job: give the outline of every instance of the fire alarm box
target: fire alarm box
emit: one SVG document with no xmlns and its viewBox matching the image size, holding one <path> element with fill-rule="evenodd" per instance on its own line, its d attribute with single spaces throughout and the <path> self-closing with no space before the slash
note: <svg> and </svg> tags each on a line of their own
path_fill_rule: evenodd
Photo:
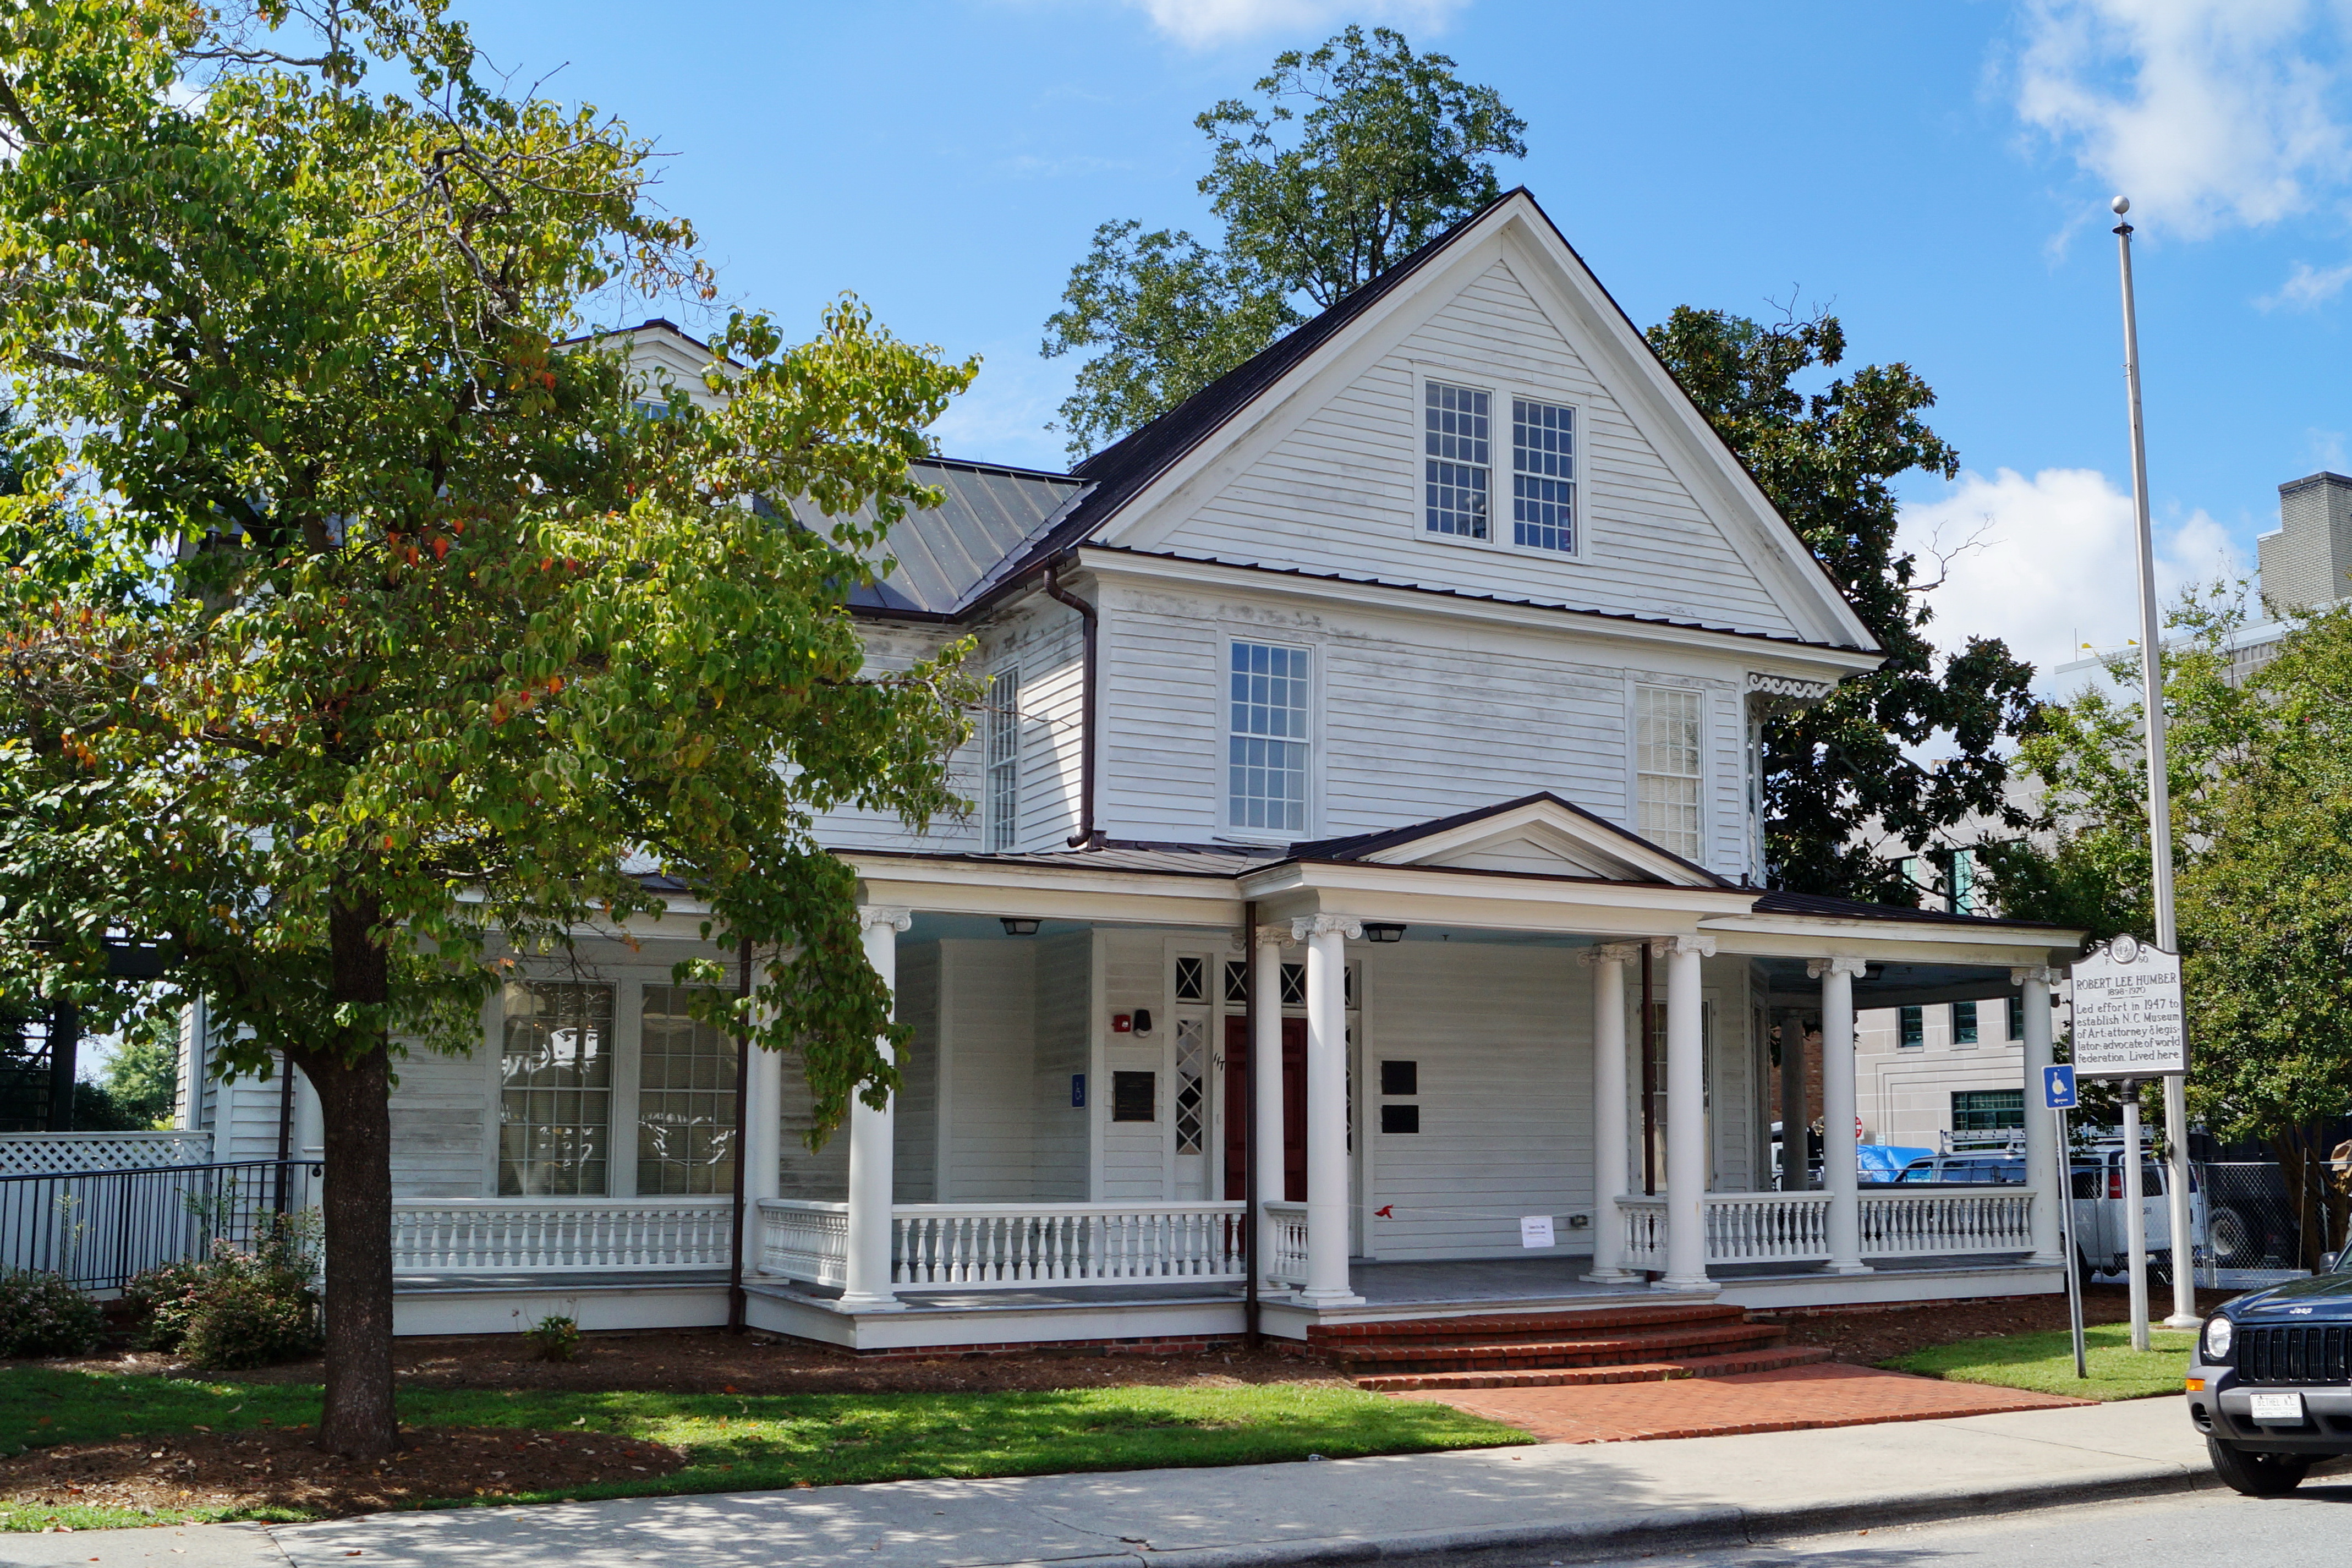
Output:
<svg viewBox="0 0 2352 1568">
<path fill-rule="evenodd" d="M 1116 1034 L 1125 1034 L 1132 1032 L 1133 1022 L 1130 1014 L 1120 1013 L 1113 1015 L 1111 1021 L 1112 1032 Z"/>
</svg>

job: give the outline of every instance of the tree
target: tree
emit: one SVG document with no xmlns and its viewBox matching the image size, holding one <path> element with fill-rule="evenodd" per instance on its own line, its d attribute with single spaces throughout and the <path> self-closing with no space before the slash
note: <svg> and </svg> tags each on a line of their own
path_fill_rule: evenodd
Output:
<svg viewBox="0 0 2352 1568">
<path fill-rule="evenodd" d="M 872 577 L 888 524 L 935 497 L 910 476 L 925 427 L 974 374 L 884 333 L 853 300 L 829 308 L 815 341 L 793 347 L 766 318 L 738 314 L 719 341 L 718 410 L 634 384 L 622 362 L 575 334 L 584 298 L 711 289 L 689 226 L 650 209 L 648 147 L 588 110 L 503 97 L 477 77 L 468 37 L 435 0 L 275 0 L 222 14 L 143 0 L 84 0 L 0 18 L 0 366 L 20 392 L 28 429 L 25 489 L 0 514 L 37 543 L 0 574 L 0 963 L 45 994 L 124 1014 L 137 1005 L 104 978 L 110 932 L 164 944 L 163 1008 L 201 997 L 221 1026 L 228 1071 L 260 1072 L 280 1053 L 314 1083 L 324 1117 L 328 1373 L 321 1439 L 331 1452 L 376 1458 L 393 1447 L 388 1091 L 398 1054 L 476 1046 L 479 1000 L 522 957 L 666 912 L 632 862 L 657 865 L 707 907 L 698 932 L 759 954 L 756 991 L 737 1003 L 709 962 L 679 966 L 703 1016 L 803 1058 L 822 1135 L 857 1094 L 879 1104 L 896 1082 L 877 1040 L 904 1040 L 858 940 L 852 874 L 809 837 L 815 813 L 851 804 L 921 823 L 957 807 L 943 760 L 966 731 L 959 651 L 898 674 L 869 675 L 844 598 Z"/>
<path fill-rule="evenodd" d="M 1942 579 L 1924 576 L 1917 557 L 1898 548 L 1894 479 L 1916 470 L 1948 479 L 1958 471 L 1958 454 L 1924 423 L 1935 394 L 1906 364 L 1866 365 L 1810 395 L 1792 384 L 1807 372 L 1836 368 L 1845 354 L 1842 322 L 1825 312 L 1772 324 L 1685 306 L 1647 334 L 1653 348 L 1827 572 L 1888 656 L 1878 671 L 1843 682 L 1828 699 L 1769 722 L 1763 734 L 1767 858 L 1775 887 L 1912 905 L 1919 895 L 1886 849 L 1898 843 L 1915 854 L 1973 820 L 2005 838 L 2026 825 L 2026 816 L 2005 797 L 2009 769 L 2001 749 L 2030 729 L 2037 706 L 2028 689 L 2033 672 L 1999 640 L 1971 636 L 1958 651 L 1939 655 L 1924 632 L 1934 616 L 1928 596 Z M 1923 763 L 1912 753 L 1931 744 L 1948 747 L 1947 756 Z"/>
<path fill-rule="evenodd" d="M 1254 88 L 1262 100 L 1223 100 L 1194 121 L 1213 144 L 1212 168 L 1197 184 L 1226 227 L 1222 246 L 1213 250 L 1182 231 L 1143 231 L 1135 221 L 1104 224 L 1064 293 L 1064 308 L 1047 321 L 1045 357 L 1095 348 L 1060 416 L 1076 457 L 1146 423 L 1264 348 L 1303 318 L 1300 300 L 1325 310 L 1499 195 L 1493 156 L 1525 157 L 1524 123 L 1491 88 L 1462 84 L 1448 56 L 1415 53 L 1400 32 L 1351 26 L 1312 52 L 1285 51 Z"/>
</svg>

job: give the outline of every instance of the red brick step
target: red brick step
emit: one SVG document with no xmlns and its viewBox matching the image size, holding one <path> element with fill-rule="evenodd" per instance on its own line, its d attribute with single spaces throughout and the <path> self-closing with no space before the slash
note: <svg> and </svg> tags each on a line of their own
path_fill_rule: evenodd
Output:
<svg viewBox="0 0 2352 1568">
<path fill-rule="evenodd" d="M 1680 1358 L 1672 1361 L 1515 1371 L 1468 1371 L 1381 1373 L 1356 1377 L 1356 1385 L 1370 1391 L 1394 1393 L 1402 1391 L 1592 1385 L 1728 1376 L 1828 1362 L 1832 1352 L 1824 1347 L 1778 1346 L 1768 1349 Z"/>
</svg>

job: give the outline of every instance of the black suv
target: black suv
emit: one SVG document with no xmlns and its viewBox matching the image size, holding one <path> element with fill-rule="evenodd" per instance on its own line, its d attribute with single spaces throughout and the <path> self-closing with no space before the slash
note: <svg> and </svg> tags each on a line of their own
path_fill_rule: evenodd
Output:
<svg viewBox="0 0 2352 1568">
<path fill-rule="evenodd" d="M 2294 1489 L 2315 1459 L 2352 1454 L 2352 1274 L 2334 1273 L 2294 1281 L 2230 1300 L 2205 1321 L 2186 1372 L 2190 1419 L 2206 1436 L 2215 1471 L 2225 1484 L 2246 1496 L 2276 1496 Z"/>
</svg>

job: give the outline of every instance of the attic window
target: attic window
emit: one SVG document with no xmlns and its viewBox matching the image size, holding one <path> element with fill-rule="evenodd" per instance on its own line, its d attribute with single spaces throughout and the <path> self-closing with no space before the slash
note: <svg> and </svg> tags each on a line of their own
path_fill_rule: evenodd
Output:
<svg viewBox="0 0 2352 1568">
<path fill-rule="evenodd" d="M 1522 547 L 1572 552 L 1575 549 L 1575 431 L 1573 408 L 1513 398 L 1514 542 Z"/>
<path fill-rule="evenodd" d="M 1427 531 L 1483 541 L 1489 537 L 1490 451 L 1488 392 L 1431 381 L 1425 386 L 1424 433 Z"/>
</svg>

